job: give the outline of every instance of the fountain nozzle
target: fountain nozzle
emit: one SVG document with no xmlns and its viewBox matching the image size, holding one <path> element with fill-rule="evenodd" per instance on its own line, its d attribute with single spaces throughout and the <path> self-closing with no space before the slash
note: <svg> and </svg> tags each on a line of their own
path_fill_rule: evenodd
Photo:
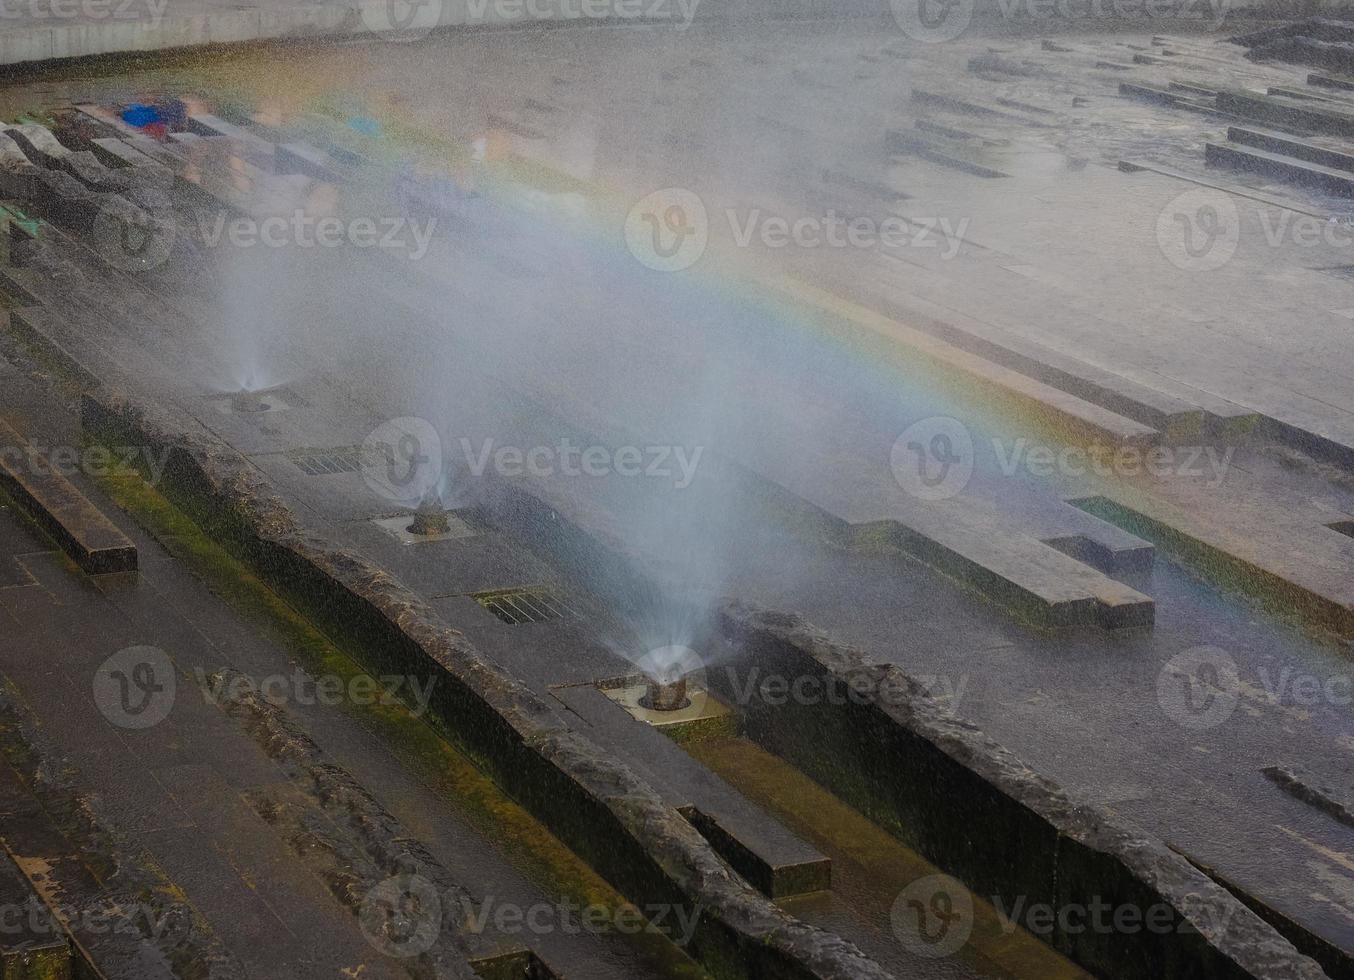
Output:
<svg viewBox="0 0 1354 980">
<path fill-rule="evenodd" d="M 435 500 L 420 505 L 415 512 L 413 519 L 407 529 L 409 533 L 424 536 L 433 536 L 447 534 L 450 529 L 450 520 L 445 510 Z"/>
<path fill-rule="evenodd" d="M 676 711 L 687 707 L 692 703 L 687 695 L 687 681 L 683 675 L 666 681 L 651 677 L 647 679 L 647 692 L 638 700 L 641 706 L 652 711 Z"/>
<path fill-rule="evenodd" d="M 269 410 L 269 405 L 261 393 L 248 390 L 243 390 L 231 396 L 230 403 L 232 410 L 238 413 L 261 413 Z"/>
</svg>

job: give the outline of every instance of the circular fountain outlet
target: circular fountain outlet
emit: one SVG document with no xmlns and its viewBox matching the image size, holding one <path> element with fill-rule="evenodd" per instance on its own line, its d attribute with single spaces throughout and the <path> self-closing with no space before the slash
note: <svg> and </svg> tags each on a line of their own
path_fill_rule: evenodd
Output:
<svg viewBox="0 0 1354 980">
<path fill-rule="evenodd" d="M 690 706 L 691 702 L 687 695 L 687 682 L 685 677 L 680 677 L 666 682 L 652 678 L 648 678 L 646 694 L 638 700 L 642 707 L 655 711 L 676 711 Z"/>
<path fill-rule="evenodd" d="M 232 396 L 230 400 L 231 409 L 238 413 L 258 413 L 267 412 L 270 407 L 268 403 L 261 394 L 249 391 L 242 391 Z"/>
<path fill-rule="evenodd" d="M 416 511 L 413 520 L 407 527 L 408 533 L 425 536 L 434 536 L 448 533 L 450 529 L 450 523 L 447 513 L 439 508 L 421 508 Z"/>
</svg>

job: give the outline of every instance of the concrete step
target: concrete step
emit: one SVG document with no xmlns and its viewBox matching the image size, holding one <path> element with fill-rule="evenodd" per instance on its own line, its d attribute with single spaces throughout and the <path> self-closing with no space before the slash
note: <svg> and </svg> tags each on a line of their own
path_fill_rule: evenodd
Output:
<svg viewBox="0 0 1354 980">
<path fill-rule="evenodd" d="M 886 144 L 890 153 L 908 154 L 975 176 L 986 178 L 1002 178 L 1010 175 L 993 168 L 954 155 L 941 146 L 914 133 L 903 131 L 889 131 L 886 135 Z"/>
<path fill-rule="evenodd" d="M 1284 134 L 1233 126 L 1228 128 L 1227 137 L 1230 142 L 1249 146 L 1271 153 L 1290 157 L 1336 170 L 1354 173 L 1354 155 L 1318 146 L 1292 138 Z"/>
<path fill-rule="evenodd" d="M 853 537 L 860 547 L 892 546 L 971 586 L 991 600 L 1033 623 L 1052 628 L 1092 626 L 1109 629 L 1151 626 L 1154 621 L 1154 600 L 1056 548 L 1009 526 L 1010 522 L 1000 515 L 960 498 L 952 500 L 897 505 L 892 518 L 852 526 Z"/>
<path fill-rule="evenodd" d="M 1074 501 L 1075 505 L 1177 554 L 1225 586 L 1237 587 L 1344 636 L 1354 636 L 1354 540 L 1322 523 L 1293 516 L 1292 501 L 1255 488 L 1223 494 L 1218 488 L 1193 487 L 1179 483 L 1156 486 L 1151 493 L 1120 487 Z"/>
<path fill-rule="evenodd" d="M 1236 406 L 1221 416 L 1203 407 L 1196 401 L 1161 392 L 1023 338 L 996 325 L 964 315 L 910 293 L 887 281 L 882 281 L 867 295 L 870 305 L 899 320 L 990 361 L 1162 432 L 1169 439 L 1193 436 L 1205 432 L 1226 433 L 1235 415 L 1246 411 Z"/>
<path fill-rule="evenodd" d="M 692 765 L 684 749 L 655 726 L 634 719 L 623 707 L 591 684 L 556 688 L 550 693 L 589 725 L 589 735 L 604 746 L 611 747 L 640 770 L 674 807 L 694 823 L 715 849 L 764 894 L 776 899 L 830 888 L 830 862 L 815 848 L 805 843 L 704 767 Z"/>
<path fill-rule="evenodd" d="M 0 907 L 6 911 L 5 927 L 0 932 L 0 976 L 8 980 L 70 980 L 74 974 L 71 944 L 67 933 L 8 853 L 0 854 Z"/>
<path fill-rule="evenodd" d="M 773 287 L 787 299 L 842 319 L 912 353 L 945 372 L 960 374 L 980 388 L 997 392 L 1056 425 L 1115 444 L 1149 444 L 1159 440 L 1159 431 L 978 356 L 862 305 L 848 301 L 804 280 L 783 276 Z"/>
<path fill-rule="evenodd" d="M 1217 109 L 1255 122 L 1272 123 L 1346 138 L 1354 137 L 1354 115 L 1322 106 L 1296 105 L 1271 96 L 1235 90 L 1221 89 L 1217 97 Z"/>
<path fill-rule="evenodd" d="M 1307 77 L 1307 84 L 1342 91 L 1354 91 L 1354 79 L 1323 73 L 1309 73 Z"/>
<path fill-rule="evenodd" d="M 88 498 L 60 473 L 52 459 L 26 441 L 6 423 L 0 421 L 0 484 L 58 543 L 83 570 L 91 574 L 131 571 L 137 568 L 137 548 Z"/>
<path fill-rule="evenodd" d="M 1221 167 L 1253 173 L 1282 180 L 1330 194 L 1347 197 L 1354 196 L 1354 175 L 1319 164 L 1300 162 L 1281 154 L 1259 149 L 1242 148 L 1227 144 L 1207 143 L 1205 147 L 1205 159 L 1208 166 Z"/>
</svg>

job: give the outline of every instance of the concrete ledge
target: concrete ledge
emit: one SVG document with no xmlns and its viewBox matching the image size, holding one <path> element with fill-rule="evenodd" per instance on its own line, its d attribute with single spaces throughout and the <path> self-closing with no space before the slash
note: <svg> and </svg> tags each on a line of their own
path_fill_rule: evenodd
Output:
<svg viewBox="0 0 1354 980">
<path fill-rule="evenodd" d="M 57 920 L 8 853 L 0 853 L 0 907 L 7 910 L 10 921 L 0 935 L 0 978 L 19 980 L 69 980 L 73 975 L 73 958 L 69 938 Z"/>
<path fill-rule="evenodd" d="M 1324 148 L 1292 138 L 1287 135 L 1233 126 L 1228 128 L 1227 137 L 1230 142 L 1249 146 L 1338 170 L 1354 173 L 1354 155 Z"/>
<path fill-rule="evenodd" d="M 589 725 L 588 736 L 602 748 L 627 759 L 644 776 L 649 776 L 665 797 L 736 871 L 763 894 L 775 899 L 830 888 L 831 861 L 722 781 L 696 764 L 679 744 L 683 737 L 633 718 L 629 712 L 591 683 L 551 689 L 551 695 Z M 731 711 L 715 723 L 721 736 L 735 734 L 738 720 Z"/>
<path fill-rule="evenodd" d="M 1184 858 L 1226 890 L 1291 943 L 1300 953 L 1315 960 L 1332 980 L 1344 980 L 1354 975 L 1354 958 L 1346 951 L 1311 932 L 1299 923 L 1274 909 L 1234 882 L 1187 854 L 1180 852 Z"/>
<path fill-rule="evenodd" d="M 1319 164 L 1302 162 L 1270 151 L 1215 143 L 1205 143 L 1205 160 L 1208 165 L 1253 173 L 1310 188 L 1332 195 L 1345 197 L 1354 196 L 1354 175 Z"/>
<path fill-rule="evenodd" d="M 977 320 L 908 293 L 890 283 L 878 282 L 867 290 L 864 302 L 887 316 L 935 336 L 966 351 L 1163 433 L 1167 439 L 1196 437 L 1201 431 L 1221 436 L 1239 433 L 1257 414 L 1215 398 L 1194 399 L 1151 388 L 1016 335 L 995 324 Z"/>
<path fill-rule="evenodd" d="M 773 865 L 734 834 L 729 831 L 720 820 L 695 807 L 681 808 L 682 813 L 725 860 L 760 891 L 771 898 L 782 898 L 829 889 L 831 881 L 830 860 L 824 856 L 789 864 Z"/>
<path fill-rule="evenodd" d="M 1284 546 L 1280 548 L 1265 535 L 1256 536 L 1254 524 L 1232 530 L 1201 515 L 1207 509 L 1182 509 L 1143 495 L 1130 502 L 1102 494 L 1070 501 L 1087 512 L 1115 524 L 1185 558 L 1216 582 L 1254 594 L 1266 602 L 1273 602 L 1343 636 L 1354 636 L 1354 576 L 1350 576 L 1350 560 L 1337 549 L 1341 546 L 1341 536 L 1327 528 L 1312 527 L 1310 540 L 1299 529 L 1285 526 L 1278 530 Z"/>
<path fill-rule="evenodd" d="M 63 550 L 86 572 L 91 574 L 131 571 L 137 569 L 137 552 L 134 544 L 77 489 L 6 423 L 0 423 L 0 485 L 56 540 Z"/>
<path fill-rule="evenodd" d="M 983 895 L 998 895 L 1008 908 L 1016 898 L 1059 906 L 1103 900 L 1117 894 L 1141 910 L 1166 901 L 1180 918 L 1180 930 L 1158 936 L 1052 936 L 1052 944 L 1097 975 L 1119 978 L 1320 978 L 1322 974 L 1261 922 L 1153 838 L 1122 827 L 1106 811 L 1077 805 L 999 746 L 936 704 L 922 686 L 895 668 L 868 665 L 858 653 L 832 645 L 793 616 L 729 604 L 715 612 L 715 626 L 734 658 L 705 676 L 723 698 L 747 703 L 718 682 L 747 674 L 751 662 L 764 674 L 865 679 L 864 689 L 903 694 L 866 706 L 845 695 L 784 711 L 782 706 L 751 705 L 743 730 Z M 585 531 L 570 513 L 505 483 L 493 505 L 495 520 L 544 545 L 576 580 L 601 594 L 649 601 L 664 594 L 663 563 L 632 551 L 608 526 L 605 515 L 589 515 Z"/>
<path fill-rule="evenodd" d="M 636 905 L 666 903 L 700 910 L 697 927 L 687 950 L 716 977 L 764 977 L 791 980 L 852 978 L 883 980 L 890 975 L 848 942 L 787 915 L 740 879 L 690 824 L 638 776 L 582 735 L 568 728 L 546 703 L 470 645 L 458 632 L 442 627 L 421 601 L 382 570 L 307 533 L 243 458 L 211 437 L 181 435 L 197 428 L 104 389 L 82 397 L 82 417 L 92 433 L 115 440 L 132 439 L 170 452 L 161 488 L 179 503 L 371 668 L 439 678 L 429 717 L 485 766 L 498 783 Z"/>
<path fill-rule="evenodd" d="M 861 547 L 889 545 L 973 587 L 992 600 L 1040 626 L 1056 628 L 1091 625 L 1109 629 L 1150 626 L 1154 623 L 1155 601 L 1051 545 L 991 523 L 975 521 L 977 515 L 947 502 L 943 505 L 916 506 L 905 518 L 852 526 L 852 535 Z"/>
<path fill-rule="evenodd" d="M 1018 403 L 1021 408 L 1060 428 L 1115 444 L 1151 444 L 1159 438 L 1157 430 L 978 356 L 874 310 L 842 298 L 815 285 L 784 276 L 772 285 L 778 294 L 793 302 L 836 317 L 871 333 L 942 371 L 963 377 L 968 385 L 975 383 L 1000 396 Z"/>
<path fill-rule="evenodd" d="M 951 716 L 926 694 L 923 686 L 893 667 L 870 666 L 858 652 L 836 645 L 792 616 L 731 604 L 720 610 L 720 624 L 742 665 L 792 676 L 811 675 L 840 689 L 872 692 L 863 698 L 828 698 L 787 707 L 751 702 L 746 720 L 748 734 L 804 771 L 976 891 L 999 898 L 1008 909 L 1019 896 L 1057 908 L 1099 902 L 1142 909 L 1169 908 L 1173 928 L 1133 932 L 1054 928 L 1044 939 L 1096 976 L 1126 980 L 1195 980 L 1199 978 L 1321 978 L 1321 970 L 1237 900 L 1156 839 L 1125 824 L 1109 811 L 1075 802 L 973 726 Z"/>
<path fill-rule="evenodd" d="M 886 133 L 886 146 L 889 154 L 909 155 L 974 176 L 985 178 L 1004 178 L 1010 175 L 992 168 L 954 155 L 941 146 L 914 132 L 891 130 Z"/>
<path fill-rule="evenodd" d="M 1217 97 L 1217 108 L 1221 111 L 1256 122 L 1267 122 L 1292 128 L 1344 137 L 1354 136 L 1354 116 L 1317 105 L 1299 105 L 1255 93 L 1230 90 L 1220 90 Z"/>
</svg>

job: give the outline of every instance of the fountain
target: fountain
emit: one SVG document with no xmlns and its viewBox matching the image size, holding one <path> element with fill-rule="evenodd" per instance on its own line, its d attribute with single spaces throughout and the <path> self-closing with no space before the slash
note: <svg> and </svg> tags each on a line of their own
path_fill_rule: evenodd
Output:
<svg viewBox="0 0 1354 980">
<path fill-rule="evenodd" d="M 450 518 L 447 512 L 442 506 L 440 500 L 435 494 L 424 499 L 415 511 L 412 521 L 407 526 L 406 530 L 411 534 L 428 537 L 450 533 Z"/>
<path fill-rule="evenodd" d="M 689 707 L 692 703 L 687 694 L 687 681 L 683 675 L 672 679 L 663 679 L 651 677 L 646 679 L 646 692 L 639 700 L 639 704 L 644 708 L 655 711 L 676 711 Z"/>
<path fill-rule="evenodd" d="M 272 404 L 266 400 L 261 392 L 244 389 L 229 396 L 229 405 L 233 412 L 245 414 L 266 412 L 271 410 Z"/>
</svg>

